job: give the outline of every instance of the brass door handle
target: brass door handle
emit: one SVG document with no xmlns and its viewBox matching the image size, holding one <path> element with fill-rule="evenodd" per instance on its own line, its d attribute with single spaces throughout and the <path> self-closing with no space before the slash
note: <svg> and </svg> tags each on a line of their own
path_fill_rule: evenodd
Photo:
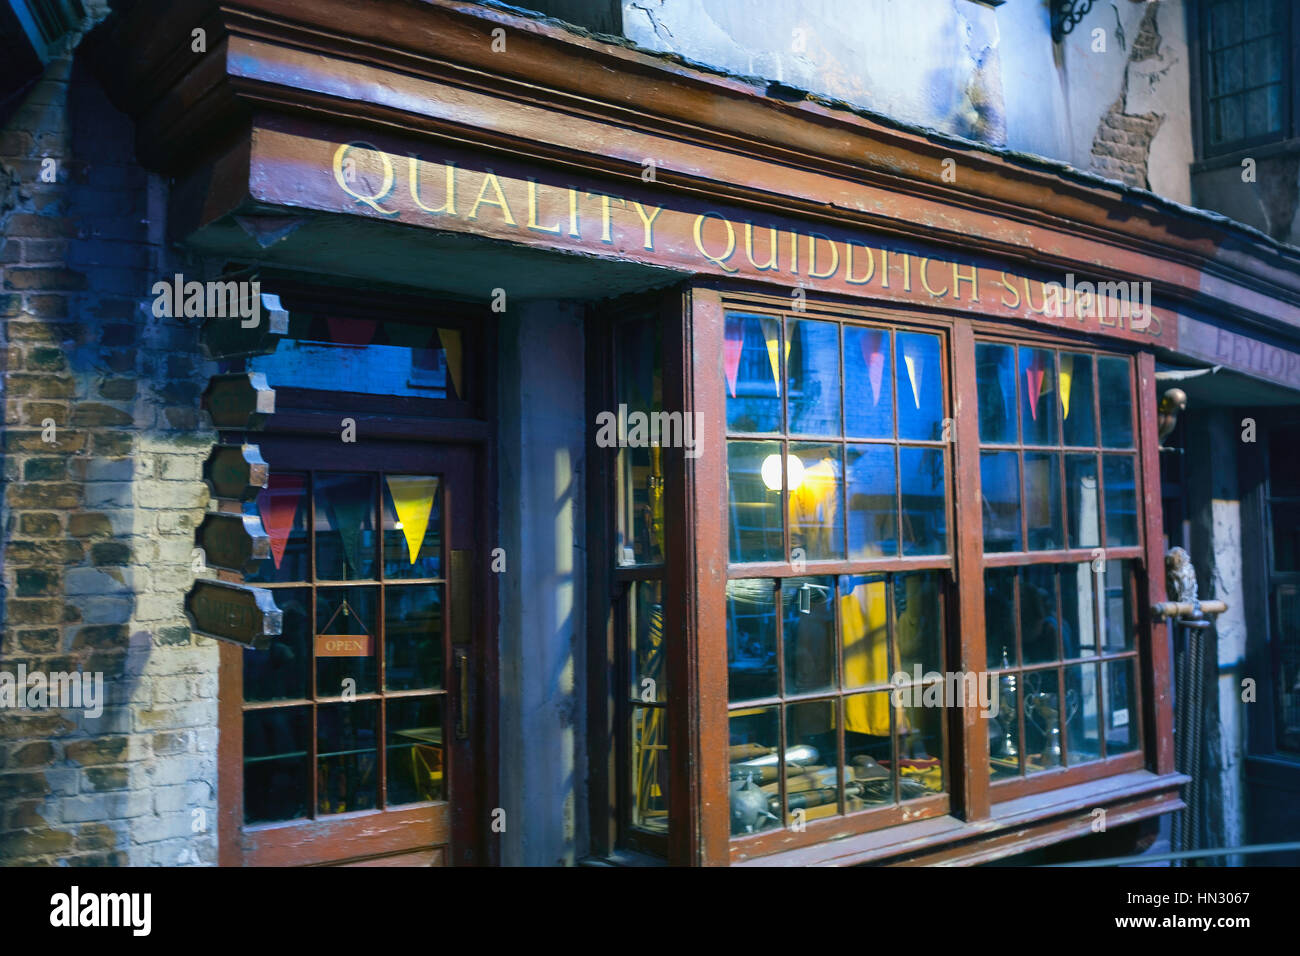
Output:
<svg viewBox="0 0 1300 956">
<path fill-rule="evenodd" d="M 460 650 L 454 653 L 458 678 L 457 695 L 457 708 L 456 737 L 461 740 L 468 739 L 469 735 L 470 707 L 469 665 L 469 655 L 467 651 Z"/>
</svg>

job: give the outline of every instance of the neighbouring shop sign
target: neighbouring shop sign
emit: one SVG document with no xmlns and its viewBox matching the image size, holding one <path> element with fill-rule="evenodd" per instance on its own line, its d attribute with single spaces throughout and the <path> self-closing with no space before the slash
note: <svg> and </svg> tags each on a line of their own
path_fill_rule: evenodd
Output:
<svg viewBox="0 0 1300 956">
<path fill-rule="evenodd" d="M 244 372 L 212 376 L 201 398 L 201 406 L 210 416 L 214 426 L 219 429 L 244 430 L 255 430 L 263 426 L 267 416 L 275 412 L 275 392 L 268 385 L 264 374 Z"/>
<path fill-rule="evenodd" d="M 244 502 L 254 500 L 267 485 L 269 477 L 268 464 L 262 459 L 258 445 L 244 444 L 240 445 L 223 445 L 215 447 L 203 466 L 203 476 L 212 496 Z"/>
<path fill-rule="evenodd" d="M 1019 319 L 1173 348 L 1178 329 L 1174 313 L 1150 304 L 1150 285 L 1134 276 L 1103 281 L 1066 274 L 1021 274 L 987 258 L 964 258 L 918 243 L 873 235 L 858 228 L 780 218 L 630 185 L 617 193 L 549 171 L 508 162 L 484 161 L 473 153 L 449 149 L 427 156 L 388 151 L 367 144 L 329 142 L 277 129 L 259 129 L 253 143 L 251 184 L 261 201 L 492 237 L 535 246 L 600 255 L 698 273 L 761 281 L 835 293 L 942 306 L 976 314 Z"/>
<path fill-rule="evenodd" d="M 261 650 L 274 638 L 282 633 L 282 613 L 276 605 L 269 590 L 241 584 L 204 579 L 197 581 L 186 595 L 184 609 L 192 631 L 201 635 Z"/>
<path fill-rule="evenodd" d="M 219 569 L 250 573 L 264 560 L 270 556 L 270 539 L 263 527 L 261 517 L 254 515 L 208 512 L 196 532 L 196 543 L 203 551 L 206 564 Z"/>
<path fill-rule="evenodd" d="M 1184 315 L 1179 315 L 1179 350 L 1189 355 L 1236 371 L 1295 389 L 1300 390 L 1300 353 L 1248 336 L 1212 325 Z"/>
<path fill-rule="evenodd" d="M 290 318 L 285 310 L 261 310 L 256 326 L 248 328 L 238 316 L 219 316 L 206 319 L 200 328 L 199 340 L 207 359 L 221 359 L 268 354 L 275 351 L 281 338 L 288 334 Z"/>
</svg>

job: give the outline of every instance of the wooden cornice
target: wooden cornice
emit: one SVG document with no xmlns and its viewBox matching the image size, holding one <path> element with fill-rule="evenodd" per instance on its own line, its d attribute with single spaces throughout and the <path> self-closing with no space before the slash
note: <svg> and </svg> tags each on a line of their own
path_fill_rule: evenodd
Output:
<svg viewBox="0 0 1300 956">
<path fill-rule="evenodd" d="M 308 115 L 346 128 L 379 129 L 427 142 L 458 143 L 509 157 L 640 182 L 644 158 L 655 159 L 657 188 L 806 219 L 833 221 L 1087 275 L 1151 279 L 1157 294 L 1290 337 L 1300 336 L 1300 252 L 1249 229 L 1043 160 L 1000 152 L 910 128 L 813 98 L 789 96 L 761 80 L 730 76 L 495 7 L 453 0 L 382 0 L 359 6 L 351 0 L 236 0 L 138 0 L 112 19 L 97 38 L 101 73 L 115 103 L 137 119 L 140 160 L 174 176 L 201 163 L 208 152 L 261 109 Z M 191 53 L 192 30 L 206 30 L 207 54 Z M 956 183 L 942 182 L 943 159 L 956 160 Z M 492 30 L 505 30 L 506 52 L 493 52 Z"/>
</svg>

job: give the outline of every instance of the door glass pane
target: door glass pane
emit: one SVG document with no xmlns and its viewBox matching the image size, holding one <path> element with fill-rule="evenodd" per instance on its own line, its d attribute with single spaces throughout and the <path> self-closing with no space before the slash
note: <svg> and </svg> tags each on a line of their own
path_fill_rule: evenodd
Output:
<svg viewBox="0 0 1300 956">
<path fill-rule="evenodd" d="M 1059 566 L 1062 610 L 1062 636 L 1065 658 L 1068 659 L 1096 653 L 1095 622 L 1093 591 L 1094 573 L 1090 562 L 1064 565 Z"/>
<path fill-rule="evenodd" d="M 775 697 L 778 692 L 776 649 L 776 615 L 774 582 L 769 579 L 739 579 L 727 581 L 728 688 L 730 701 Z"/>
<path fill-rule="evenodd" d="M 822 700 L 793 704 L 786 708 L 786 785 L 787 821 L 809 821 L 837 814 L 840 794 L 839 769 L 836 765 L 838 748 L 837 737 L 836 702 Z"/>
<path fill-rule="evenodd" d="M 840 579 L 840 609 L 843 650 L 844 687 L 853 688 L 888 684 L 892 675 L 888 641 L 887 585 L 883 576 L 845 576 Z M 884 714 L 884 727 L 888 726 L 888 713 Z"/>
<path fill-rule="evenodd" d="M 317 811 L 319 815 L 342 813 L 376 808 L 378 801 L 377 701 L 365 700 L 343 703 L 319 705 L 317 711 Z"/>
<path fill-rule="evenodd" d="M 375 496 L 377 475 L 367 474 L 318 473 L 315 481 L 316 535 L 316 577 L 321 580 L 343 580 L 374 579 L 376 575 L 375 538 Z"/>
<path fill-rule="evenodd" d="M 1098 546 L 1100 542 L 1100 508 L 1097 461 L 1096 455 L 1065 455 L 1065 463 L 1067 507 L 1068 511 L 1069 543 L 1070 548 L 1085 548 Z"/>
<path fill-rule="evenodd" d="M 848 507 L 849 556 L 852 561 L 898 554 L 895 450 L 893 445 L 847 445 L 846 450 L 846 472 Z"/>
<path fill-rule="evenodd" d="M 1060 456 L 1054 453 L 1040 453 L 1026 452 L 1024 456 L 1024 471 L 1025 507 L 1028 530 L 1028 550 L 1055 550 L 1065 546 L 1062 526 L 1060 484 Z"/>
<path fill-rule="evenodd" d="M 1019 377 L 1022 399 L 1021 427 L 1024 445 L 1049 445 L 1057 443 L 1056 400 L 1056 376 L 1053 350 L 1029 348 L 1023 346 L 1018 349 L 1020 370 Z"/>
<path fill-rule="evenodd" d="M 298 819 L 307 815 L 309 800 L 309 765 L 310 707 L 300 706 L 247 711 L 243 717 L 244 793 L 244 822 L 250 824 Z"/>
<path fill-rule="evenodd" d="M 890 337 L 888 330 L 844 326 L 845 405 L 846 433 L 851 437 L 894 438 L 893 405 L 893 368 Z"/>
<path fill-rule="evenodd" d="M 985 452 L 980 455 L 984 545 L 985 552 L 990 553 L 1022 550 L 1020 506 L 1019 460 L 1016 452 Z"/>
<path fill-rule="evenodd" d="M 1132 649 L 1136 624 L 1134 608 L 1133 581 L 1134 562 L 1130 560 L 1107 560 L 1105 567 L 1105 590 L 1102 603 L 1102 619 L 1103 651 L 1110 652 Z"/>
<path fill-rule="evenodd" d="M 1137 500 L 1133 457 L 1128 455 L 1103 455 L 1106 531 L 1106 546 L 1112 547 L 1138 544 L 1137 509 Z"/>
<path fill-rule="evenodd" d="M 898 438 L 903 439 L 937 441 L 942 438 L 943 401 L 943 374 L 939 336 L 899 331 L 895 336 L 897 351 L 895 370 L 898 416 Z"/>
<path fill-rule="evenodd" d="M 726 317 L 724 348 L 724 366 L 728 389 L 727 404 L 727 428 L 734 432 L 776 432 L 781 426 L 780 356 L 781 324 L 779 317 L 733 314 Z"/>
<path fill-rule="evenodd" d="M 250 583 L 306 581 L 310 579 L 308 524 L 309 513 L 307 493 L 308 474 L 271 471 L 267 487 L 258 494 L 255 504 L 245 504 L 245 513 L 257 513 L 270 540 L 270 555 L 245 580 Z"/>
<path fill-rule="evenodd" d="M 317 590 L 315 648 L 317 664 L 317 695 L 321 697 L 338 697 L 348 692 L 365 693 L 375 692 L 377 685 L 377 587 L 330 587 Z"/>
<path fill-rule="evenodd" d="M 834 606 L 835 596 L 835 579 L 831 577 L 786 578 L 782 587 L 784 642 L 785 694 L 790 695 L 828 691 L 837 685 Z"/>
<path fill-rule="evenodd" d="M 790 433 L 828 436 L 841 434 L 840 419 L 839 327 L 837 323 L 791 319 L 786 322 L 786 352 L 789 378 L 788 409 Z"/>
<path fill-rule="evenodd" d="M 387 794 L 388 806 L 446 799 L 446 787 L 442 713 L 445 697 L 419 697 L 386 700 Z"/>
<path fill-rule="evenodd" d="M 441 689 L 443 685 L 443 668 L 442 585 L 408 585 L 386 587 L 384 612 L 385 688 L 391 690 Z"/>
<path fill-rule="evenodd" d="M 781 444 L 777 442 L 729 441 L 728 446 L 728 465 L 730 528 L 730 561 L 735 562 L 774 561 L 783 560 L 782 548 L 781 491 L 786 481 Z"/>
<path fill-rule="evenodd" d="M 984 443 L 1015 444 L 1017 440 L 1015 356 L 1013 346 L 982 343 L 976 345 L 976 360 L 980 441 Z"/>
<path fill-rule="evenodd" d="M 633 826 L 656 832 L 668 832 L 668 802 L 671 766 L 667 723 L 668 713 L 666 708 L 633 706 L 631 714 L 632 727 L 631 772 L 632 795 L 631 820 Z"/>
<path fill-rule="evenodd" d="M 1111 448 L 1133 448 L 1132 405 L 1129 374 L 1130 364 L 1127 359 L 1103 356 L 1098 358 L 1099 398 L 1102 447 Z"/>
<path fill-rule="evenodd" d="M 789 474 L 790 540 L 793 559 L 803 558 L 809 560 L 843 558 L 843 477 L 840 445 L 823 445 L 792 443 L 789 448 Z"/>
<path fill-rule="evenodd" d="M 662 449 L 649 444 L 648 434 L 645 442 L 638 446 L 620 447 L 616 453 L 618 541 L 615 561 L 622 566 L 662 562 L 664 558 L 664 479 Z M 630 438 L 637 423 L 657 420 L 644 418 L 663 411 L 661 338 L 657 318 L 621 322 L 616 328 L 614 340 L 616 370 L 615 387 L 618 409 L 611 412 L 626 426 Z M 661 444 L 668 444 L 668 438 L 661 438 Z"/>
<path fill-rule="evenodd" d="M 383 483 L 383 521 L 384 573 L 386 578 L 433 578 L 441 576 L 442 516 L 440 482 L 437 476 L 386 474 Z"/>
<path fill-rule="evenodd" d="M 631 584 L 632 599 L 629 603 L 632 671 L 630 678 L 629 699 L 645 701 L 666 701 L 667 690 L 663 634 L 664 619 L 663 584 L 659 581 L 642 581 Z"/>
<path fill-rule="evenodd" d="M 984 571 L 985 597 L 985 633 L 987 665 L 991 670 L 1017 665 L 1015 587 L 1018 572 L 1016 568 L 989 568 Z"/>
<path fill-rule="evenodd" d="M 273 597 L 282 614 L 282 633 L 263 650 L 247 649 L 243 651 L 243 687 L 244 699 L 251 702 L 284 699 L 304 700 L 310 696 L 310 666 L 312 658 L 311 626 L 311 589 L 274 589 Z"/>
<path fill-rule="evenodd" d="M 901 446 L 899 450 L 899 463 L 901 492 L 902 532 L 901 537 L 904 555 L 929 555 L 946 553 L 948 549 L 946 529 L 945 468 L 945 455 L 942 449 Z"/>
<path fill-rule="evenodd" d="M 1059 352 L 1061 408 L 1063 421 L 1064 445 L 1095 447 L 1097 443 L 1096 422 L 1094 412 L 1093 365 L 1092 355 L 1077 353 Z"/>
</svg>

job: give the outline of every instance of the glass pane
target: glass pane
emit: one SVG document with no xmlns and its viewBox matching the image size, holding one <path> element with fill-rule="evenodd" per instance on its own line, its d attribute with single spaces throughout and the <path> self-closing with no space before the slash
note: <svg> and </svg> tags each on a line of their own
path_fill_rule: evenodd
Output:
<svg viewBox="0 0 1300 956">
<path fill-rule="evenodd" d="M 943 373 L 941 359 L 940 339 L 935 335 L 898 332 L 896 336 L 897 356 L 895 365 L 898 417 L 898 438 L 937 441 L 942 439 L 943 399 Z"/>
<path fill-rule="evenodd" d="M 946 708 L 934 706 L 902 706 L 899 713 L 898 732 L 898 749 L 899 791 L 901 800 L 905 801 L 944 791 L 943 756 L 944 751 L 942 723 Z"/>
<path fill-rule="evenodd" d="M 1014 444 L 1018 441 L 1016 416 L 1016 379 L 1014 349 L 1010 345 L 976 344 L 976 360 L 980 438 L 980 442 Z"/>
<path fill-rule="evenodd" d="M 631 740 L 631 821 L 633 826 L 656 832 L 667 832 L 670 766 L 669 747 L 667 722 L 668 714 L 666 708 L 633 706 L 631 716 L 632 727 Z"/>
<path fill-rule="evenodd" d="M 988 723 L 990 739 L 990 767 L 992 779 L 1020 776 L 1023 750 L 1021 745 L 1020 724 L 1020 676 L 1014 672 L 1005 672 L 996 677 L 998 692 L 995 716 Z"/>
<path fill-rule="evenodd" d="M 846 783 L 847 811 L 851 812 L 894 802 L 893 776 L 889 768 L 892 764 L 891 708 L 889 691 L 848 695 L 844 699 L 846 773 L 852 778 Z"/>
<path fill-rule="evenodd" d="M 844 348 L 846 433 L 853 437 L 893 438 L 894 434 L 893 407 L 893 379 L 890 337 L 888 330 L 844 326 Z"/>
<path fill-rule="evenodd" d="M 779 691 L 777 675 L 775 585 L 770 579 L 739 579 L 727 581 L 728 700 L 735 701 L 777 696 Z"/>
<path fill-rule="evenodd" d="M 663 465 L 661 449 L 644 443 L 632 448 L 630 444 L 616 451 L 618 537 L 616 559 L 619 565 L 657 563 L 664 559 Z M 631 415 L 646 416 L 663 410 L 662 389 L 662 350 L 658 320 L 636 320 L 618 324 L 615 332 L 616 394 L 619 407 L 615 414 L 631 429 L 636 420 Z"/>
<path fill-rule="evenodd" d="M 1244 138 L 1244 110 L 1243 97 L 1239 94 L 1225 97 L 1213 101 L 1211 107 L 1211 136 L 1214 143 L 1232 143 Z"/>
<path fill-rule="evenodd" d="M 1065 455 L 1066 485 L 1069 534 L 1069 547 L 1074 548 L 1086 548 L 1099 546 L 1100 540 L 1100 509 L 1097 462 L 1095 455 Z"/>
<path fill-rule="evenodd" d="M 1066 696 L 1066 705 L 1063 717 L 1065 722 L 1068 752 L 1068 763 L 1072 766 L 1101 759 L 1100 716 L 1100 700 L 1098 688 L 1097 665 L 1088 664 L 1065 668 Z"/>
<path fill-rule="evenodd" d="M 788 430 L 791 434 L 840 435 L 840 383 L 839 360 L 840 352 L 838 323 L 791 319 L 786 322 L 788 377 Z"/>
<path fill-rule="evenodd" d="M 663 701 L 667 699 L 667 679 L 664 656 L 663 629 L 664 622 L 663 585 L 661 581 L 644 581 L 631 584 L 631 599 L 629 603 L 632 671 L 630 678 L 630 698 L 644 702 Z"/>
<path fill-rule="evenodd" d="M 1054 354 L 1051 350 L 1022 347 L 1018 348 L 1019 356 L 1021 395 L 1021 418 L 1022 440 L 1024 445 L 1049 445 L 1057 443 L 1056 400 L 1056 378 Z"/>
<path fill-rule="evenodd" d="M 274 589 L 273 598 L 283 614 L 282 633 L 263 650 L 247 649 L 243 651 L 243 692 L 245 701 L 265 701 L 281 699 L 304 699 L 310 697 L 311 627 L 310 613 L 311 590 L 295 589 Z"/>
<path fill-rule="evenodd" d="M 1242 36 L 1242 3 L 1238 0 L 1229 0 L 1211 6 L 1211 41 L 1213 48 L 1217 49 L 1241 42 Z"/>
<path fill-rule="evenodd" d="M 732 835 L 758 832 L 780 824 L 780 819 L 774 811 L 779 810 L 778 777 L 782 769 L 778 751 L 780 740 L 779 709 L 773 706 L 733 711 L 729 716 L 730 808 L 731 830 Z"/>
<path fill-rule="evenodd" d="M 317 578 L 323 580 L 343 580 L 374 579 L 376 575 L 375 541 L 374 537 L 376 476 L 371 474 L 322 473 L 317 475 L 315 484 L 316 558 Z"/>
<path fill-rule="evenodd" d="M 1110 448 L 1133 448 L 1132 403 L 1129 376 L 1130 362 L 1126 359 L 1102 356 L 1098 360 L 1099 394 L 1102 447 Z"/>
<path fill-rule="evenodd" d="M 780 561 L 786 557 L 782 554 L 781 489 L 785 483 L 781 445 L 777 442 L 729 441 L 728 448 L 729 510 L 730 514 L 730 558 L 731 562 Z"/>
<path fill-rule="evenodd" d="M 1062 709 L 1057 670 L 1027 672 L 1022 677 L 1024 692 L 1025 767 L 1028 774 L 1056 768 L 1062 765 L 1061 721 Z"/>
<path fill-rule="evenodd" d="M 1275 572 L 1288 573 L 1300 569 L 1300 503 L 1274 501 L 1268 505 L 1271 515 L 1273 560 Z"/>
<path fill-rule="evenodd" d="M 368 700 L 343 703 L 319 705 L 317 711 L 317 812 L 321 815 L 371 809 L 377 807 L 377 731 L 378 701 Z"/>
<path fill-rule="evenodd" d="M 1238 92 L 1243 89 L 1243 51 L 1240 46 L 1223 50 L 1213 55 L 1212 72 L 1213 80 L 1212 89 L 1213 95 Z"/>
<path fill-rule="evenodd" d="M 1095 447 L 1097 443 L 1096 423 L 1094 413 L 1093 364 L 1092 355 L 1062 352 L 1059 355 L 1061 407 L 1065 445 Z"/>
<path fill-rule="evenodd" d="M 433 578 L 441 576 L 442 509 L 439 478 L 435 476 L 403 475 L 384 475 L 383 502 L 383 533 L 384 573 L 387 578 Z"/>
<path fill-rule="evenodd" d="M 443 687 L 443 672 L 442 585 L 409 585 L 386 587 L 384 612 L 385 686 L 390 690 L 439 689 Z"/>
<path fill-rule="evenodd" d="M 1105 589 L 1102 602 L 1102 619 L 1103 651 L 1112 652 L 1132 649 L 1136 624 L 1134 608 L 1133 579 L 1133 560 L 1107 560 L 1105 567 Z"/>
<path fill-rule="evenodd" d="M 1300 467 L 1297 467 L 1297 452 L 1300 448 L 1300 425 L 1274 427 L 1269 434 L 1269 477 L 1268 494 L 1273 497 L 1292 496 L 1300 496 Z"/>
<path fill-rule="evenodd" d="M 987 665 L 991 669 L 1013 666 L 1017 663 L 1015 585 L 1018 572 L 1016 568 L 989 568 L 984 571 L 985 603 L 985 630 Z"/>
<path fill-rule="evenodd" d="M 317 665 L 317 695 L 321 697 L 337 697 L 347 692 L 368 693 L 377 690 L 377 589 L 373 587 L 332 587 L 317 589 L 315 651 Z"/>
<path fill-rule="evenodd" d="M 1138 750 L 1137 731 L 1138 715 L 1133 660 L 1121 660 L 1103 663 L 1104 692 L 1107 703 L 1106 751 L 1109 756 Z"/>
<path fill-rule="evenodd" d="M 941 572 L 916 572 L 896 574 L 893 579 L 893 590 L 895 605 L 895 624 L 899 653 L 900 671 L 906 674 L 909 680 L 918 680 L 925 674 L 944 671 L 943 653 L 944 609 Z"/>
<path fill-rule="evenodd" d="M 902 521 L 901 536 L 904 555 L 929 555 L 946 553 L 948 549 L 946 528 L 945 471 L 945 452 L 938 448 L 920 448 L 901 446 L 899 452 Z"/>
<path fill-rule="evenodd" d="M 1281 584 L 1276 589 L 1272 610 L 1277 634 L 1277 656 L 1278 664 L 1276 684 L 1278 691 L 1274 711 L 1276 745 L 1278 750 L 1294 755 L 1300 752 L 1300 588 L 1293 584 Z"/>
<path fill-rule="evenodd" d="M 385 700 L 387 747 L 387 802 L 388 806 L 446 799 L 446 789 L 442 710 L 444 697 L 422 697 Z"/>
<path fill-rule="evenodd" d="M 785 762 L 788 822 L 816 820 L 837 814 L 840 789 L 837 761 L 836 703 L 831 701 L 813 701 L 789 705 L 786 709 L 786 758 Z M 801 817 L 794 814 L 802 809 Z"/>
<path fill-rule="evenodd" d="M 1094 573 L 1090 562 L 1074 564 L 1067 564 L 1059 566 L 1062 610 L 1062 636 L 1065 658 L 1068 659 L 1097 653 L 1093 593 Z"/>
<path fill-rule="evenodd" d="M 822 445 L 791 443 L 788 462 L 791 560 L 805 559 L 809 560 L 843 558 L 843 477 L 840 445 Z"/>
<path fill-rule="evenodd" d="M 892 557 L 898 554 L 895 450 L 893 445 L 848 445 L 845 452 L 848 507 L 849 556 L 852 561 L 879 557 Z"/>
<path fill-rule="evenodd" d="M 1042 663 L 1060 660 L 1059 625 L 1057 617 L 1057 571 L 1054 565 L 1031 565 L 1021 569 L 1020 613 L 1023 658 L 1026 664 Z"/>
<path fill-rule="evenodd" d="M 243 716 L 244 792 L 244 822 L 250 824 L 297 819 L 307 816 L 310 799 L 309 755 L 310 707 L 301 706 L 248 711 Z"/>
<path fill-rule="evenodd" d="M 831 577 L 786 578 L 782 585 L 784 675 L 784 694 L 791 695 L 829 691 L 838 684 L 836 669 L 836 640 L 834 606 L 835 598 L 835 578 Z"/>
<path fill-rule="evenodd" d="M 1054 550 L 1064 547 L 1065 543 L 1062 527 L 1060 485 L 1060 455 L 1026 452 L 1024 456 L 1024 468 L 1025 504 L 1029 550 Z"/>
<path fill-rule="evenodd" d="M 1138 544 L 1138 528 L 1137 499 L 1133 456 L 1103 455 L 1106 531 L 1106 547 L 1116 547 Z"/>
<path fill-rule="evenodd" d="M 310 579 L 307 499 L 308 475 L 304 473 L 271 472 L 267 486 L 259 494 L 254 505 L 245 504 L 244 509 L 246 513 L 254 512 L 260 515 L 265 530 L 270 540 L 271 556 L 262 561 L 257 569 L 245 578 L 248 583 L 305 581 Z"/>
<path fill-rule="evenodd" d="M 987 452 L 980 455 L 984 543 L 984 550 L 988 553 L 1016 551 L 1022 550 L 1020 504 L 1019 460 L 1016 452 Z"/>
<path fill-rule="evenodd" d="M 845 576 L 840 578 L 840 615 L 843 646 L 844 687 L 853 688 L 888 684 L 892 675 L 888 641 L 887 596 L 884 576 Z M 875 724 L 882 735 L 887 735 L 888 715 L 886 710 L 883 724 Z"/>
<path fill-rule="evenodd" d="M 727 405 L 727 428 L 735 432 L 776 432 L 781 427 L 780 354 L 781 331 L 779 318 L 752 315 L 728 314 L 725 325 L 724 364 L 728 390 Z"/>
</svg>

